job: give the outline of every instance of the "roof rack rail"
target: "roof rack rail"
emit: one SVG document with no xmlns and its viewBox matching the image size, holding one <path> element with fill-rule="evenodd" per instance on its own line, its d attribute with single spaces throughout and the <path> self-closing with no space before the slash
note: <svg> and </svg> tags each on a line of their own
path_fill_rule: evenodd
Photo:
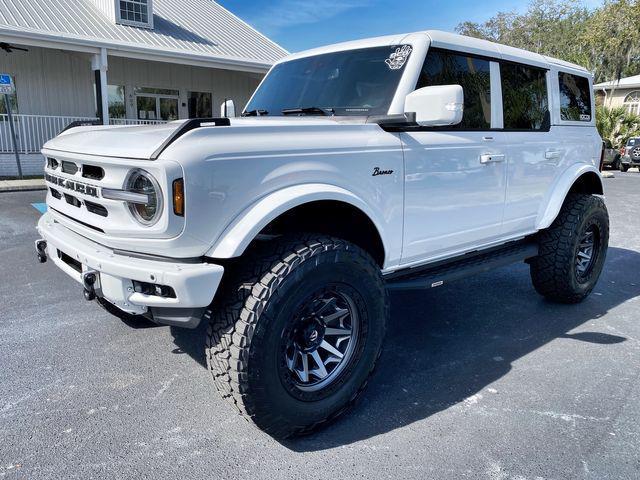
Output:
<svg viewBox="0 0 640 480">
<path fill-rule="evenodd" d="M 165 149 L 179 138 L 190 131 L 201 127 L 220 126 L 230 126 L 231 124 L 230 119 L 225 117 L 221 117 L 219 118 L 201 118 L 191 119 L 185 122 L 167 138 L 151 156 L 151 160 L 156 160 Z"/>
</svg>

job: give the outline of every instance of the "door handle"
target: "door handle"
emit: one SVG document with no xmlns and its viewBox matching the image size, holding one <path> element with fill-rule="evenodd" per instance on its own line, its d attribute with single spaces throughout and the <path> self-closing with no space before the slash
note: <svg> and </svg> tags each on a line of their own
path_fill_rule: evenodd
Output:
<svg viewBox="0 0 640 480">
<path fill-rule="evenodd" d="M 545 153 L 545 158 L 551 160 L 560 158 L 561 154 L 561 152 L 556 150 L 547 150 Z"/>
<path fill-rule="evenodd" d="M 480 156 L 480 163 L 482 164 L 497 163 L 502 162 L 506 159 L 504 154 L 484 154 Z"/>
</svg>

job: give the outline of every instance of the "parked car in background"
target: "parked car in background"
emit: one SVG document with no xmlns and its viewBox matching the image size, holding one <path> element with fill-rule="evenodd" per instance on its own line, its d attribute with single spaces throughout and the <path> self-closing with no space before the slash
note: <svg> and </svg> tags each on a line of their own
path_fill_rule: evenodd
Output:
<svg viewBox="0 0 640 480">
<path fill-rule="evenodd" d="M 623 153 L 620 160 L 620 171 L 625 172 L 629 170 L 629 168 L 636 167 L 640 167 L 640 137 L 635 137 L 628 140 Z"/>
<path fill-rule="evenodd" d="M 621 165 L 620 160 L 621 160 L 622 152 L 621 150 L 614 148 L 610 140 L 606 139 L 604 141 L 605 146 L 603 158 L 603 166 L 607 166 L 613 169 L 619 169 Z"/>
</svg>

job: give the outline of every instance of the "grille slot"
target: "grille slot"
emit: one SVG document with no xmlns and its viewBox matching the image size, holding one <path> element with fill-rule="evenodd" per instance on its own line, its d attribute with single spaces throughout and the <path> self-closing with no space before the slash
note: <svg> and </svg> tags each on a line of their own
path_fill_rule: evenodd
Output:
<svg viewBox="0 0 640 480">
<path fill-rule="evenodd" d="M 62 194 L 57 190 L 53 188 L 50 187 L 50 191 L 53 197 L 59 200 L 62 198 Z"/>
<path fill-rule="evenodd" d="M 82 177 L 95 180 L 102 180 L 105 174 L 104 169 L 100 167 L 91 165 L 83 165 L 82 172 Z"/>
<path fill-rule="evenodd" d="M 79 199 L 73 196 L 66 193 L 64 193 L 64 196 L 67 203 L 74 206 L 79 208 L 81 207 L 81 203 Z"/>
<path fill-rule="evenodd" d="M 47 166 L 51 169 L 56 169 L 59 167 L 59 163 L 56 159 L 48 157 L 47 160 Z"/>
<path fill-rule="evenodd" d="M 108 213 L 107 209 L 103 206 L 89 201 L 85 200 L 85 206 L 89 212 L 103 217 L 107 217 Z"/>
<path fill-rule="evenodd" d="M 62 172 L 72 175 L 75 175 L 78 171 L 78 167 L 75 163 L 66 161 L 62 161 Z"/>
</svg>

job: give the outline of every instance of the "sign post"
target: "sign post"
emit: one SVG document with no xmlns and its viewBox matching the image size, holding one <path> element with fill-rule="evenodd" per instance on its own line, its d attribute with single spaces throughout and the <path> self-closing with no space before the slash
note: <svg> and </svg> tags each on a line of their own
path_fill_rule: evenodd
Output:
<svg viewBox="0 0 640 480">
<path fill-rule="evenodd" d="M 10 75 L 6 74 L 0 74 L 0 94 L 4 95 L 5 106 L 8 116 L 10 129 L 10 133 L 13 145 L 19 177 L 21 180 L 23 177 L 19 153 L 12 112 L 12 107 L 10 101 L 10 97 L 15 91 L 15 86 Z"/>
</svg>

